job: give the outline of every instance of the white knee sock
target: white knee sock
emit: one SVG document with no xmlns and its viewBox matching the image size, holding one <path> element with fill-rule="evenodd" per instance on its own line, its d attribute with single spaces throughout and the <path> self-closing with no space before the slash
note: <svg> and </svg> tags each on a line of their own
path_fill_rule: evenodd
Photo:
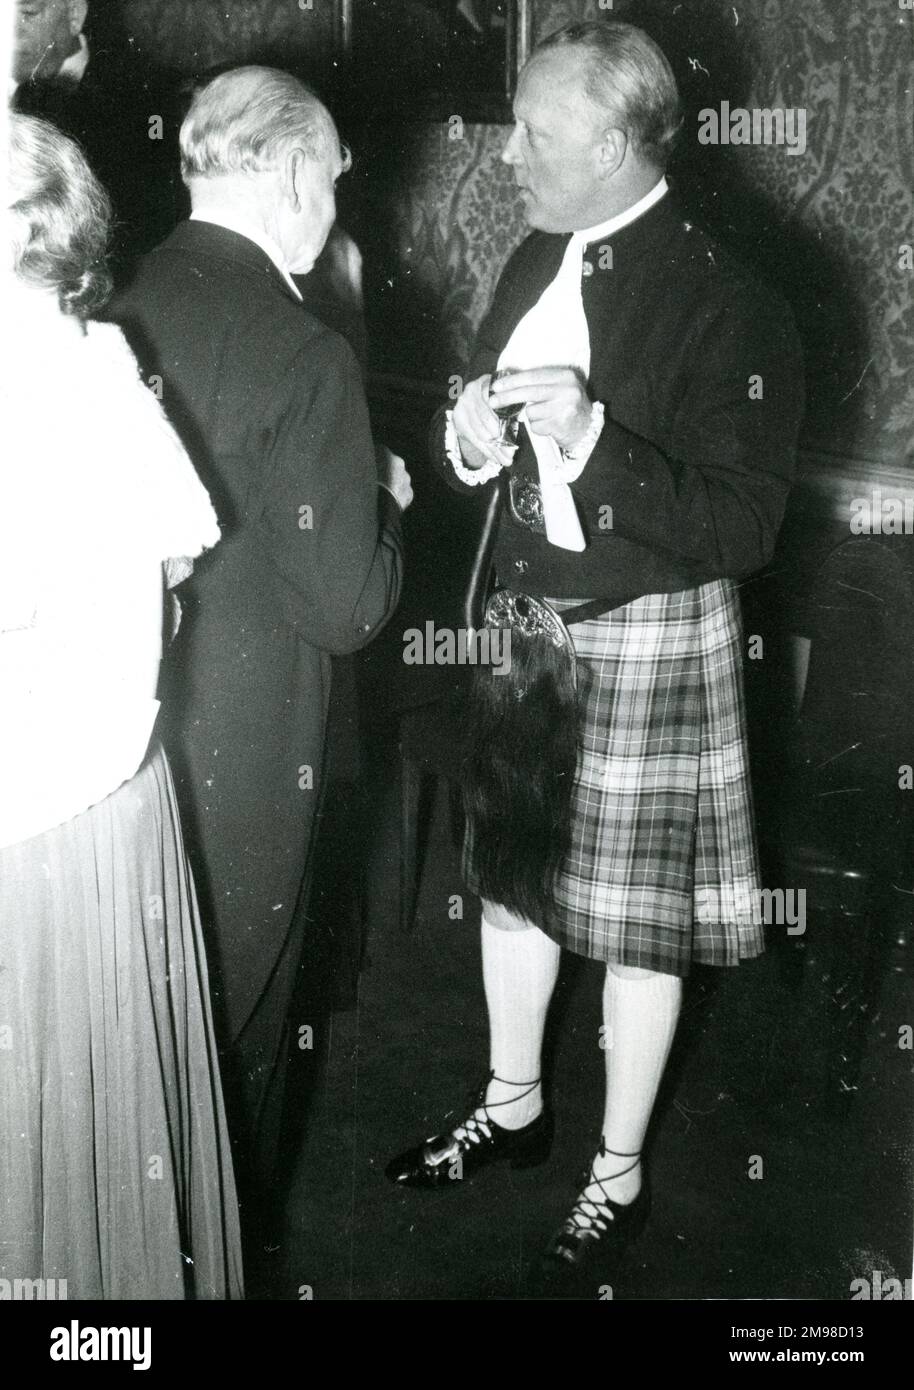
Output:
<svg viewBox="0 0 914 1390">
<path fill-rule="evenodd" d="M 542 1087 L 529 1085 L 541 1077 L 541 1054 L 546 1015 L 558 973 L 561 948 L 535 926 L 525 930 L 505 930 L 494 927 L 483 918 L 481 935 L 483 974 L 490 1026 L 490 1065 L 496 1079 L 491 1080 L 485 1097 L 492 1120 L 503 1128 L 518 1129 L 531 1122 L 542 1110 Z"/>
<path fill-rule="evenodd" d="M 682 982 L 678 977 L 656 973 L 637 978 L 620 977 L 607 967 L 603 998 L 606 1098 L 602 1137 L 607 1153 L 594 1161 L 594 1173 L 603 1180 L 606 1192 L 614 1201 L 633 1201 L 641 1186 L 641 1171 L 638 1159 L 675 1032 L 681 1002 Z M 607 1180 L 614 1174 L 621 1174 L 626 1169 L 630 1170 L 613 1183 Z"/>
</svg>

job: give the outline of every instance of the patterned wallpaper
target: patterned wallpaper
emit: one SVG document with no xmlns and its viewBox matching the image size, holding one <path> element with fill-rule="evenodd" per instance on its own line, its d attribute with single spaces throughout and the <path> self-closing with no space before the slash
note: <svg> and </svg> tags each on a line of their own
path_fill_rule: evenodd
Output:
<svg viewBox="0 0 914 1390">
<path fill-rule="evenodd" d="M 810 392 L 805 441 L 816 452 L 898 468 L 914 468 L 914 271 L 905 268 L 901 248 L 914 242 L 914 13 L 894 0 L 614 0 L 534 0 L 534 32 L 543 34 L 572 18 L 612 14 L 639 22 L 661 41 L 676 70 L 688 111 L 684 138 L 674 170 L 680 194 L 717 235 L 754 263 L 790 299 L 806 346 Z M 340 218 L 362 245 L 376 370 L 441 382 L 461 369 L 497 273 L 525 230 L 509 174 L 498 162 L 507 128 L 467 124 L 459 131 L 441 122 L 358 120 L 358 93 L 353 91 L 345 131 L 358 151 L 357 167 L 346 183 Z M 107 0 L 118 5 L 141 53 L 184 70 L 259 56 L 293 64 L 307 51 L 316 63 L 329 63 L 334 0 L 315 0 L 310 11 L 291 0 Z M 778 146 L 702 146 L 697 141 L 699 109 L 742 106 L 805 109 L 806 151 L 794 157 Z"/>
</svg>

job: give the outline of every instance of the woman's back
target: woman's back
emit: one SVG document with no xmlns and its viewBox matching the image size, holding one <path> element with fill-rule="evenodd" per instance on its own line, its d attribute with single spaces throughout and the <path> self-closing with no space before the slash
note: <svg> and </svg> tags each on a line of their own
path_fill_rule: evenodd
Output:
<svg viewBox="0 0 914 1390">
<path fill-rule="evenodd" d="M 219 538 L 210 503 L 151 392 L 141 383 L 134 358 L 117 328 L 64 317 L 50 297 L 22 289 L 9 296 L 7 369 L 0 380 L 0 396 L 8 443 L 0 469 L 0 685 L 5 713 L 0 741 L 5 790 L 0 816 L 0 846 L 53 826 L 109 794 L 140 766 L 158 709 L 155 695 L 162 640 L 162 564 L 174 555 L 196 555 Z"/>
</svg>

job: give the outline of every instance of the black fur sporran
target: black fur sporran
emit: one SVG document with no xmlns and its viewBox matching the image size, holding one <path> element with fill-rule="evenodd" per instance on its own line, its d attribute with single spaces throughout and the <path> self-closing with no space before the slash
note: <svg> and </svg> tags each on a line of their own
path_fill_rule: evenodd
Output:
<svg viewBox="0 0 914 1390">
<path fill-rule="evenodd" d="M 577 767 L 580 732 L 580 708 L 576 689 L 574 652 L 570 640 L 560 647 L 547 635 L 507 627 L 503 651 L 510 650 L 510 669 L 484 665 L 474 668 L 468 710 L 468 752 L 464 769 L 463 797 L 468 825 L 468 855 L 478 894 L 522 917 L 541 924 L 553 908 L 556 877 L 570 847 L 572 789 Z"/>
</svg>

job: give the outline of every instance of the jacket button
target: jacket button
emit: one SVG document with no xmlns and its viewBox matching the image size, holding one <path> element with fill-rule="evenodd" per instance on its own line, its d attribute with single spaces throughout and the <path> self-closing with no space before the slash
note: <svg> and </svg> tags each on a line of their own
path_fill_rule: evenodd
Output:
<svg viewBox="0 0 914 1390">
<path fill-rule="evenodd" d="M 358 631 L 364 633 L 368 633 L 371 629 L 371 623 L 367 621 L 358 624 Z"/>
<path fill-rule="evenodd" d="M 518 573 L 523 574 L 528 570 L 529 566 L 528 562 L 522 559 L 517 559 L 514 563 L 514 568 Z"/>
<path fill-rule="evenodd" d="M 594 266 L 590 261 L 584 260 L 582 264 L 582 275 L 584 278 L 588 278 L 594 274 Z"/>
</svg>

